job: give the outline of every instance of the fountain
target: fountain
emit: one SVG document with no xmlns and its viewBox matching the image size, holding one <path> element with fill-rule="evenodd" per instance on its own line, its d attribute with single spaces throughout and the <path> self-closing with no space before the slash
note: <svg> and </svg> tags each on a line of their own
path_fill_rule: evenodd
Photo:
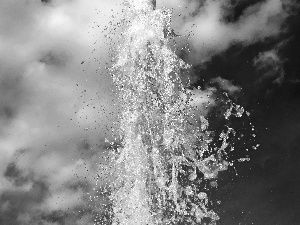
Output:
<svg viewBox="0 0 300 225">
<path fill-rule="evenodd" d="M 209 210 L 207 194 L 200 189 L 201 180 L 215 179 L 219 171 L 227 169 L 228 163 L 223 159 L 222 155 L 227 145 L 228 133 L 222 136 L 223 146 L 216 152 L 210 155 L 209 145 L 212 141 L 210 133 L 207 129 L 208 123 L 204 116 L 199 116 L 200 126 L 195 125 L 192 121 L 191 112 L 190 95 L 183 85 L 179 76 L 181 71 L 190 67 L 172 51 L 169 42 L 172 34 L 171 23 L 171 9 L 155 9 L 155 0 L 127 0 L 125 9 L 127 23 L 127 29 L 121 34 L 122 42 L 118 49 L 118 54 L 112 69 L 114 81 L 120 94 L 119 98 L 122 105 L 122 113 L 120 117 L 120 127 L 118 131 L 121 144 L 111 156 L 113 168 L 111 173 L 113 179 L 110 198 L 113 203 L 112 216 L 112 223 L 121 225 L 200 224 L 205 220 L 207 224 L 215 224 L 218 219 L 217 215 L 213 210 Z M 238 107 L 237 117 L 243 115 L 243 109 Z M 230 116 L 231 111 L 225 115 Z"/>
</svg>

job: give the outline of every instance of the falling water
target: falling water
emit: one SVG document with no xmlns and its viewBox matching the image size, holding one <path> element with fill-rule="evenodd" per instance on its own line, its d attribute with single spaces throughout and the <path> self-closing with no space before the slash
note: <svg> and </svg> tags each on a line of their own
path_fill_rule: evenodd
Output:
<svg viewBox="0 0 300 225">
<path fill-rule="evenodd" d="M 218 217 L 214 211 L 209 209 L 207 194 L 200 189 L 201 180 L 215 179 L 219 171 L 227 169 L 228 163 L 222 159 L 223 152 L 227 145 L 228 133 L 222 133 L 223 144 L 215 154 L 209 154 L 209 146 L 212 139 L 209 131 L 207 131 L 208 123 L 204 117 L 200 116 L 200 125 L 196 126 L 191 121 L 191 113 L 192 109 L 189 102 L 191 96 L 184 88 L 179 75 L 182 70 L 189 68 L 187 64 L 176 56 L 170 47 L 171 25 L 171 11 L 167 9 L 155 9 L 155 0 L 128 0 L 126 8 L 126 16 L 129 23 L 126 29 L 122 34 L 122 43 L 119 47 L 116 61 L 113 67 L 114 75 L 114 81 L 119 91 L 122 110 L 119 132 L 122 141 L 114 156 L 114 180 L 111 186 L 111 199 L 113 203 L 113 224 L 130 225 L 179 224 L 201 224 L 204 218 L 209 218 L 210 224 L 214 224 Z M 243 114 L 243 108 L 237 108 L 236 116 Z M 226 115 L 231 115 L 232 108 Z M 199 173 L 204 174 L 199 178 Z"/>
</svg>

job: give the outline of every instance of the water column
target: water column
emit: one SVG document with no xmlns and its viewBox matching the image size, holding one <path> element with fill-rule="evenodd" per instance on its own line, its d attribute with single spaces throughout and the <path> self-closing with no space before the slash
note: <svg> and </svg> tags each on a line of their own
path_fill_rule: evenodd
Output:
<svg viewBox="0 0 300 225">
<path fill-rule="evenodd" d="M 191 125 L 188 118 L 189 105 L 187 104 L 188 96 L 185 91 L 179 76 L 180 70 L 189 67 L 170 49 L 169 36 L 173 33 L 170 27 L 171 19 L 171 11 L 167 9 L 155 10 L 155 0 L 129 0 L 125 12 L 128 26 L 121 36 L 122 43 L 119 47 L 116 61 L 113 67 L 114 73 L 114 81 L 119 89 L 122 112 L 119 132 L 122 142 L 115 159 L 114 171 L 115 176 L 113 184 L 111 197 L 113 204 L 113 224 L 131 225 L 174 224 L 192 211 L 192 216 L 198 215 L 198 222 L 204 217 L 213 217 L 212 213 L 208 213 L 204 206 L 200 209 L 194 204 L 192 210 L 186 208 L 184 200 L 181 196 L 183 190 L 178 182 L 178 174 L 183 164 L 196 168 L 196 166 L 210 172 L 208 168 L 201 162 L 190 163 L 197 158 L 194 152 L 195 144 L 202 134 L 200 129 Z M 202 150 L 198 149 L 198 156 L 202 156 Z M 190 155 L 190 160 L 187 160 L 186 155 Z"/>
</svg>

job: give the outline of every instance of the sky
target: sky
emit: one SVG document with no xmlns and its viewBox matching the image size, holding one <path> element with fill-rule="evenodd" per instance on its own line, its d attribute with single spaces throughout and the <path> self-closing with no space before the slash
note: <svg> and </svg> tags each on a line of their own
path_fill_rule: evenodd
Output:
<svg viewBox="0 0 300 225">
<path fill-rule="evenodd" d="M 102 213 L 108 203 L 104 196 L 93 199 L 97 187 L 105 185 L 109 179 L 97 177 L 99 168 L 107 153 L 107 141 L 113 140 L 113 130 L 117 128 L 119 109 L 116 89 L 107 68 L 111 65 L 118 34 L 122 28 L 117 26 L 122 17 L 122 0 L 22 0 L 0 1 L 0 225 L 92 225 L 97 213 Z M 241 140 L 235 140 L 235 150 L 230 156 L 235 165 L 219 175 L 218 188 L 212 192 L 212 199 L 222 203 L 214 206 L 221 218 L 218 224 L 223 225 L 286 225 L 300 224 L 300 180 L 299 176 L 300 116 L 300 24 L 299 5 L 293 0 L 157 0 L 157 8 L 167 7 L 173 10 L 172 26 L 176 35 L 177 55 L 192 66 L 181 75 L 184 81 L 190 80 L 189 90 L 193 95 L 195 107 L 209 120 L 211 131 L 220 132 L 225 124 L 221 117 L 225 107 L 224 98 L 244 107 L 251 115 L 228 121 L 237 133 L 245 135 Z M 251 160 L 242 163 L 236 160 L 247 155 Z"/>
</svg>

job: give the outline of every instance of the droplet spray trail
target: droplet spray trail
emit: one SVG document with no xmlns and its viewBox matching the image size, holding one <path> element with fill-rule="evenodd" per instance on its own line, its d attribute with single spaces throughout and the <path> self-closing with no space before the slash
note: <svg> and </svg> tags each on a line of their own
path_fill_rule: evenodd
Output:
<svg viewBox="0 0 300 225">
<path fill-rule="evenodd" d="M 111 199 L 113 203 L 113 224 L 130 225 L 180 224 L 200 224 L 203 218 L 209 218 L 212 225 L 218 218 L 215 212 L 207 208 L 208 202 L 207 195 L 199 187 L 200 180 L 197 176 L 197 170 L 204 174 L 204 179 L 216 178 L 218 172 L 227 169 L 228 163 L 222 159 L 222 149 L 216 154 L 207 157 L 204 153 L 209 152 L 210 134 L 207 130 L 208 123 L 204 116 L 200 118 L 201 126 L 197 127 L 190 123 L 190 115 L 191 107 L 189 103 L 190 96 L 183 86 L 179 75 L 181 70 L 189 68 L 170 48 L 169 38 L 172 34 L 171 23 L 171 11 L 167 9 L 155 9 L 155 0 L 131 0 L 126 2 L 126 20 L 130 21 L 127 28 L 122 34 L 122 43 L 119 47 L 116 61 L 112 69 L 114 74 L 114 81 L 119 91 L 122 110 L 119 132 L 121 143 L 114 158 L 114 180 L 111 186 Z M 181 180 L 187 178 L 186 183 Z"/>
</svg>

